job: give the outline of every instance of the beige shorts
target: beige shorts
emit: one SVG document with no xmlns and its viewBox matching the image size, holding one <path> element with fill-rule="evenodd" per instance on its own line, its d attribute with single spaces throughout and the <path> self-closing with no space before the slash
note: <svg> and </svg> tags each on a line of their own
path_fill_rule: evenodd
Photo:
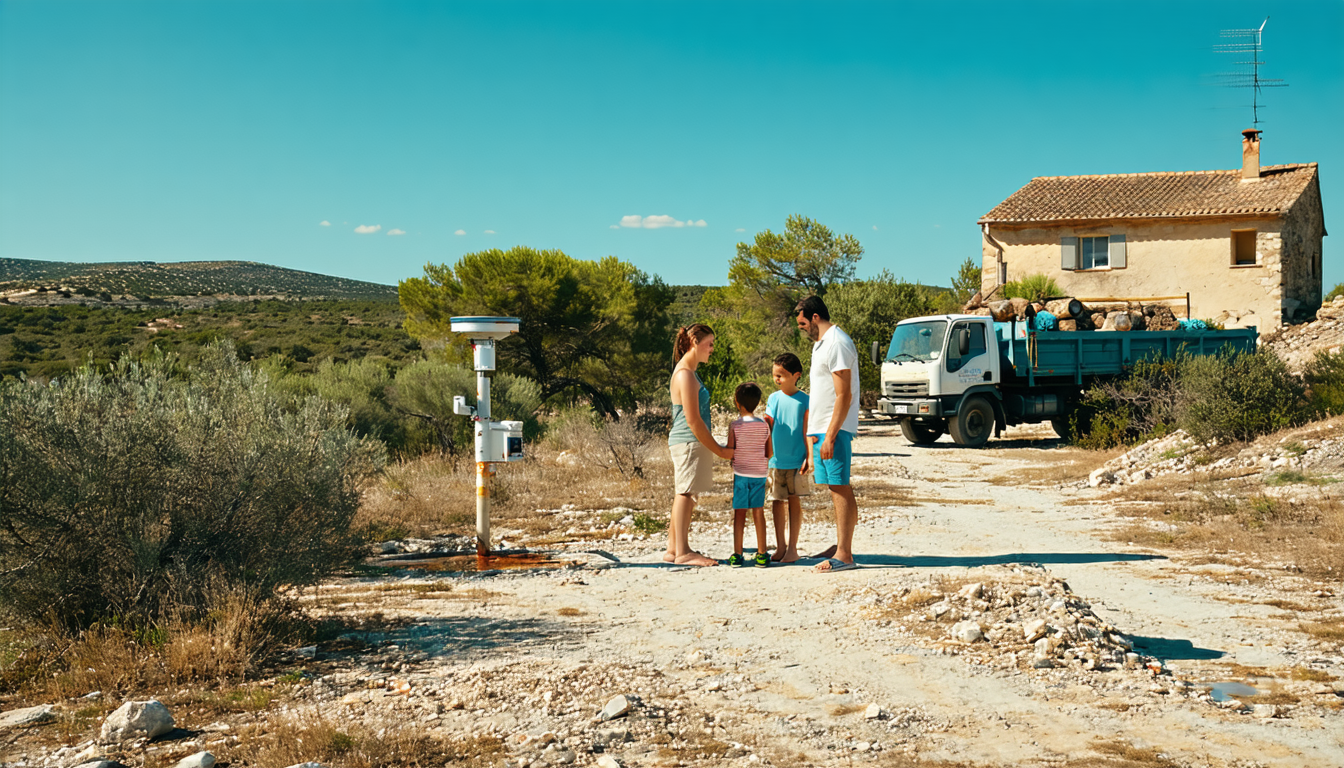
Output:
<svg viewBox="0 0 1344 768">
<path fill-rule="evenodd" d="M 679 494 L 699 494 L 713 491 L 713 466 L 714 454 L 699 441 L 674 444 L 669 446 L 674 470 L 674 493 Z"/>
<path fill-rule="evenodd" d="M 804 473 L 798 469 L 770 469 L 767 484 L 767 501 L 787 501 L 789 496 L 795 496 L 812 495 L 810 474 Z"/>
</svg>

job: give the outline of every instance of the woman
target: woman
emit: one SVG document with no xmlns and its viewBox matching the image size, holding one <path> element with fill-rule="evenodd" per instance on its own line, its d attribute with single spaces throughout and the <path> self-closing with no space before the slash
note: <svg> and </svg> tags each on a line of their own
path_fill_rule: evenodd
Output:
<svg viewBox="0 0 1344 768">
<path fill-rule="evenodd" d="M 673 421 L 668 441 L 674 467 L 674 497 L 669 528 L 669 544 L 663 560 L 681 565 L 712 566 L 716 561 L 691 550 L 688 541 L 691 516 L 696 504 L 696 495 L 712 490 L 713 455 L 731 461 L 734 451 L 717 443 L 710 431 L 710 394 L 696 373 L 698 366 L 708 361 L 714 350 L 714 332 L 704 324 L 693 324 L 679 330 L 674 343 L 674 355 L 677 361 L 670 383 Z"/>
</svg>

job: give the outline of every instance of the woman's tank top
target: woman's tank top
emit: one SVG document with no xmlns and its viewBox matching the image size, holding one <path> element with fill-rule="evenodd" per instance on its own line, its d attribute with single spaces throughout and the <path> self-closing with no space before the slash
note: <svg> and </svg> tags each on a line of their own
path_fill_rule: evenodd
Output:
<svg viewBox="0 0 1344 768">
<path fill-rule="evenodd" d="M 683 406 L 675 403 L 672 406 L 672 425 L 668 441 L 669 445 L 673 445 L 690 442 L 696 442 L 697 439 L 689 427 Z M 699 405 L 699 411 L 702 421 L 708 429 L 711 422 L 710 411 L 710 394 L 698 375 L 692 372 L 700 386 L 698 395 Z"/>
</svg>

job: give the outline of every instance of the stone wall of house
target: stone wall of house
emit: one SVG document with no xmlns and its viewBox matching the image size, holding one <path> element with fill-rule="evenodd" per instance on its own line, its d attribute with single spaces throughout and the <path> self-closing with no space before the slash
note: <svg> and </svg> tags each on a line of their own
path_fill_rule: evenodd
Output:
<svg viewBox="0 0 1344 768">
<path fill-rule="evenodd" d="M 1133 298 L 1190 294 L 1193 317 L 1217 320 L 1228 327 L 1255 327 L 1267 331 L 1278 327 L 1283 319 L 1285 290 L 1283 281 L 1284 219 L 1274 217 L 1183 220 L 1155 222 L 1146 220 L 1118 221 L 1094 225 L 1005 228 L 1001 225 L 990 225 L 989 237 L 1002 246 L 1008 281 L 1039 273 L 1052 276 L 1066 294 L 1086 298 Z M 1124 233 L 1127 247 L 1127 266 L 1121 269 L 1067 270 L 1061 269 L 1061 236 L 1092 237 Z M 1257 264 L 1235 266 L 1232 235 L 1233 230 L 1256 229 Z M 998 282 L 997 249 L 984 237 L 982 273 L 986 290 Z M 1184 299 L 1167 301 L 1183 315 Z"/>
<path fill-rule="evenodd" d="M 1325 231 L 1318 180 L 1314 178 L 1308 188 L 1288 212 L 1280 234 L 1282 257 L 1282 311 L 1285 322 L 1303 322 L 1312 318 L 1321 304 L 1323 292 L 1322 263 L 1322 241 Z"/>
</svg>

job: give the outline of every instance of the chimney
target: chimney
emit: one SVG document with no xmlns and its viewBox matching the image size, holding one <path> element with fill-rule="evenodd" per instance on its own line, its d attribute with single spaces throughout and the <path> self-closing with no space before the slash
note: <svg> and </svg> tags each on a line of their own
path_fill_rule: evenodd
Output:
<svg viewBox="0 0 1344 768">
<path fill-rule="evenodd" d="M 1248 129 L 1241 132 L 1243 136 L 1242 147 L 1242 181 L 1255 181 L 1260 179 L 1260 137 L 1261 131 L 1256 129 Z"/>
</svg>

